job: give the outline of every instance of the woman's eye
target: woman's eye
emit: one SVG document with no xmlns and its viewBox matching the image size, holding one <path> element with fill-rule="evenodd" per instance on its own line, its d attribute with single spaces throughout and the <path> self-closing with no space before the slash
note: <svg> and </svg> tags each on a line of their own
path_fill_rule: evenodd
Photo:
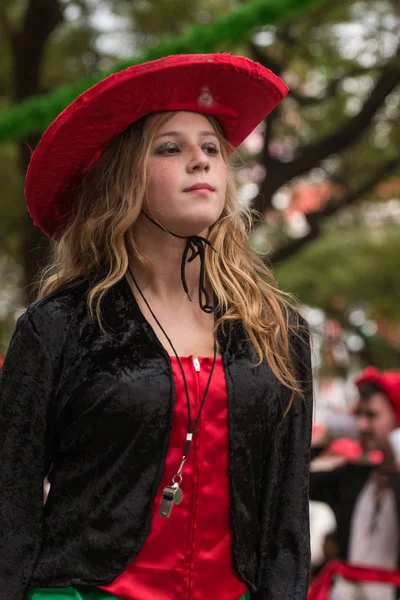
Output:
<svg viewBox="0 0 400 600">
<path fill-rule="evenodd" d="M 156 151 L 156 154 L 164 155 L 168 155 L 175 154 L 179 149 L 176 143 L 172 142 L 167 142 L 159 147 Z"/>
<path fill-rule="evenodd" d="M 218 154 L 219 152 L 219 148 L 213 143 L 209 142 L 203 145 L 203 151 L 204 149 L 207 153 L 208 154 Z"/>
<path fill-rule="evenodd" d="M 158 155 L 173 155 L 182 151 L 175 142 L 166 142 L 156 149 L 155 153 Z M 203 144 L 202 148 L 205 153 L 211 155 L 216 155 L 219 153 L 219 149 L 215 144 L 211 142 L 206 142 L 208 143 Z"/>
</svg>

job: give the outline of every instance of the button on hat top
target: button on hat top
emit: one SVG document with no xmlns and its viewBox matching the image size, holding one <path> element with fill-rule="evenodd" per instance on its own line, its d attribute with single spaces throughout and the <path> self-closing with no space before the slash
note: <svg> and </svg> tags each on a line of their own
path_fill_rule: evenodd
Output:
<svg viewBox="0 0 400 600">
<path fill-rule="evenodd" d="M 201 88 L 201 92 L 197 100 L 197 101 L 200 106 L 204 106 L 209 107 L 213 105 L 214 101 L 214 99 L 211 92 L 209 87 L 206 85 Z"/>
</svg>

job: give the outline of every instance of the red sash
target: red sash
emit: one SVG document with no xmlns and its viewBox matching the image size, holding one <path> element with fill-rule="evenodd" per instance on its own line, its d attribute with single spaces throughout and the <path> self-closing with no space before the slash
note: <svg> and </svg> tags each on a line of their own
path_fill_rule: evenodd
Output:
<svg viewBox="0 0 400 600">
<path fill-rule="evenodd" d="M 334 579 L 334 575 L 338 574 L 347 579 L 354 582 L 376 582 L 393 584 L 400 588 L 400 571 L 393 571 L 380 568 L 369 568 L 358 565 L 350 565 L 342 561 L 334 560 L 329 562 L 311 584 L 308 593 L 307 600 L 328 600 L 329 593 Z"/>
</svg>

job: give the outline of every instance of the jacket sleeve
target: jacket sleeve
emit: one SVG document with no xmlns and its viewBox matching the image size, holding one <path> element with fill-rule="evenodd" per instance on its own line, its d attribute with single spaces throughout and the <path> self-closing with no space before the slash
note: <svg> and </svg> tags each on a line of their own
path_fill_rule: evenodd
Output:
<svg viewBox="0 0 400 600">
<path fill-rule="evenodd" d="M 313 395 L 310 342 L 308 330 L 294 337 L 292 344 L 293 358 L 298 380 L 303 390 L 303 396 L 297 394 L 289 411 L 283 419 L 271 443 L 266 462 L 263 486 L 263 499 L 260 510 L 261 540 L 259 574 L 259 592 L 251 594 L 252 600 L 306 600 L 309 582 L 310 560 L 309 496 L 309 470 L 313 405 Z M 285 393 L 284 405 L 287 406 L 290 395 Z"/>
<path fill-rule="evenodd" d="M 31 321 L 29 314 L 25 313 L 18 321 L 4 363 L 0 378 L 0 593 L 2 600 L 23 600 L 25 593 L 40 547 L 42 531 L 43 493 L 43 480 L 49 465 L 48 452 L 46 448 L 47 426 L 47 408 L 49 404 L 52 382 L 52 371 L 50 357 Z"/>
<path fill-rule="evenodd" d="M 325 503 L 332 507 L 336 498 L 337 491 L 342 481 L 342 476 L 344 472 L 344 467 L 334 469 L 325 471 L 314 471 L 310 472 L 309 486 L 310 500 L 313 500 Z"/>
</svg>

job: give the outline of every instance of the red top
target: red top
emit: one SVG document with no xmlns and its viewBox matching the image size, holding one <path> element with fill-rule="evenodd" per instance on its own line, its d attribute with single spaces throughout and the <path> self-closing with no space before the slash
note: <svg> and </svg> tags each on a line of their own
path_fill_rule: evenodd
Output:
<svg viewBox="0 0 400 600">
<path fill-rule="evenodd" d="M 228 411 L 226 385 L 222 359 L 218 358 L 209 390 L 193 440 L 189 456 L 185 465 L 182 484 L 183 498 L 181 504 L 173 507 L 170 518 L 159 517 L 163 487 L 169 485 L 180 464 L 188 427 L 187 403 L 182 375 L 176 357 L 171 357 L 176 389 L 176 399 L 174 419 L 164 472 L 154 503 L 151 530 L 135 560 L 110 584 L 99 587 L 125 600 L 203 600 L 208 597 L 224 600 L 237 600 L 247 591 L 247 587 L 239 578 L 232 566 L 231 553 L 232 537 L 229 523 L 230 501 L 228 470 Z M 192 421 L 195 420 L 209 375 L 213 359 L 208 357 L 197 359 L 184 356 L 181 360 L 186 375 L 191 402 Z"/>
</svg>

